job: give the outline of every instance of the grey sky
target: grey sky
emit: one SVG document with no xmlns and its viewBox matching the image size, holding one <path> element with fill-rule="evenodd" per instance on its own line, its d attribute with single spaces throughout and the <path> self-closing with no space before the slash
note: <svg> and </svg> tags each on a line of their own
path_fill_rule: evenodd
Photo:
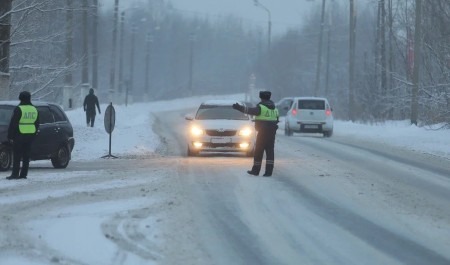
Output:
<svg viewBox="0 0 450 265">
<path fill-rule="evenodd" d="M 233 14 L 242 18 L 250 24 L 265 26 L 267 26 L 268 18 L 268 12 L 262 8 L 254 6 L 254 0 L 165 0 L 172 3 L 174 7 L 187 14 L 210 14 L 211 16 L 215 16 L 227 14 Z M 288 28 L 299 26 L 304 18 L 309 15 L 312 6 L 319 4 L 318 0 L 313 1 L 301 0 L 259 0 L 259 2 L 265 6 L 270 11 L 272 20 L 272 27 L 275 34 L 284 32 Z"/>
<path fill-rule="evenodd" d="M 243 22 L 250 26 L 260 26 L 267 29 L 268 19 L 268 12 L 262 8 L 254 5 L 254 0 L 152 0 L 156 2 L 161 1 L 167 3 L 171 3 L 176 10 L 184 15 L 210 16 L 212 18 L 219 16 L 232 14 L 243 19 Z M 257 0 L 270 11 L 272 23 L 272 30 L 274 35 L 284 33 L 287 29 L 301 26 L 303 21 L 311 14 L 312 7 L 320 5 L 322 0 Z M 135 2 L 147 3 L 149 0 L 120 0 L 120 9 L 126 9 L 132 7 Z M 100 5 L 104 8 L 108 9 L 112 9 L 114 4 L 114 0 L 99 0 Z"/>
</svg>

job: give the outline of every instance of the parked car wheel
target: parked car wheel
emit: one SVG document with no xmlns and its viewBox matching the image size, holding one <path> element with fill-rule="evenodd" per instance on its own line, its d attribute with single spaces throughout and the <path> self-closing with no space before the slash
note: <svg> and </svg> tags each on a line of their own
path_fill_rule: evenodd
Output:
<svg viewBox="0 0 450 265">
<path fill-rule="evenodd" d="M 70 159 L 70 152 L 67 146 L 61 146 L 57 151 L 54 157 L 51 158 L 51 161 L 54 168 L 65 168 L 68 166 Z"/>
<path fill-rule="evenodd" d="M 0 148 L 0 171 L 7 171 L 11 167 L 12 161 L 12 156 L 11 149 L 8 147 L 4 146 Z"/>
</svg>

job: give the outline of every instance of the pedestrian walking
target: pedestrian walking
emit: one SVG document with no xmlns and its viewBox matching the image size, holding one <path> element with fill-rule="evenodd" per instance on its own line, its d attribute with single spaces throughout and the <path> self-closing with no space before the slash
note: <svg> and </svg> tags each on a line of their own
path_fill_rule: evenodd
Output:
<svg viewBox="0 0 450 265">
<path fill-rule="evenodd" d="M 6 178 L 10 180 L 15 179 L 26 179 L 28 174 L 31 146 L 36 136 L 39 126 L 39 114 L 37 110 L 31 102 L 31 94 L 27 91 L 22 91 L 19 95 L 20 104 L 14 109 L 10 122 L 8 130 L 8 140 L 13 144 L 13 165 L 12 174 Z M 22 168 L 20 168 L 20 163 L 22 160 Z"/>
<path fill-rule="evenodd" d="M 279 116 L 278 111 L 275 106 L 274 102 L 270 100 L 271 96 L 271 91 L 260 91 L 259 96 L 261 100 L 256 107 L 249 108 L 249 107 L 239 105 L 238 103 L 233 104 L 233 108 L 244 113 L 255 116 L 255 129 L 257 133 L 253 165 L 252 169 L 246 172 L 249 174 L 257 176 L 259 175 L 261 169 L 264 151 L 266 155 L 266 164 L 264 176 L 268 177 L 272 175 L 274 167 L 274 148 L 276 131 L 278 128 Z"/>
<path fill-rule="evenodd" d="M 97 97 L 94 93 L 94 89 L 90 88 L 89 93 L 85 98 L 83 104 L 84 110 L 86 113 L 86 122 L 88 127 L 94 127 L 96 113 L 96 109 L 95 108 L 97 107 L 99 115 L 101 112 L 99 105 L 99 102 Z"/>
</svg>

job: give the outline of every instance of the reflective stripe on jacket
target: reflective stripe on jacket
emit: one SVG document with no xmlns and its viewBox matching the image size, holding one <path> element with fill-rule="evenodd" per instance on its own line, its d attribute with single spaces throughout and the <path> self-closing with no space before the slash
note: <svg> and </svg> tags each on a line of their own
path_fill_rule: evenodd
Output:
<svg viewBox="0 0 450 265">
<path fill-rule="evenodd" d="M 36 132 L 36 128 L 35 123 L 37 119 L 38 115 L 38 111 L 37 110 L 34 106 L 30 105 L 19 105 L 19 109 L 20 108 L 22 113 L 21 117 L 19 121 L 19 132 L 22 134 L 35 134 Z"/>
<path fill-rule="evenodd" d="M 260 114 L 255 117 L 255 120 L 264 121 L 277 121 L 278 119 L 278 111 L 276 108 L 272 109 L 271 109 L 264 105 L 260 104 L 260 110 L 261 108 Z"/>
</svg>

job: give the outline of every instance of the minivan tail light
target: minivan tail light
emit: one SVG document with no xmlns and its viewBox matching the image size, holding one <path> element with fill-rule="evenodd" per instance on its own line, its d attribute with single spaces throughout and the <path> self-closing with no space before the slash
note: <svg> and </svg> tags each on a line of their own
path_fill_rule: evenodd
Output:
<svg viewBox="0 0 450 265">
<path fill-rule="evenodd" d="M 332 110 L 328 109 L 326 111 L 325 110 L 326 116 L 330 116 L 332 112 L 330 111 Z"/>
<path fill-rule="evenodd" d="M 292 115 L 295 116 L 297 115 L 297 109 L 293 109 L 292 111 Z"/>
</svg>

